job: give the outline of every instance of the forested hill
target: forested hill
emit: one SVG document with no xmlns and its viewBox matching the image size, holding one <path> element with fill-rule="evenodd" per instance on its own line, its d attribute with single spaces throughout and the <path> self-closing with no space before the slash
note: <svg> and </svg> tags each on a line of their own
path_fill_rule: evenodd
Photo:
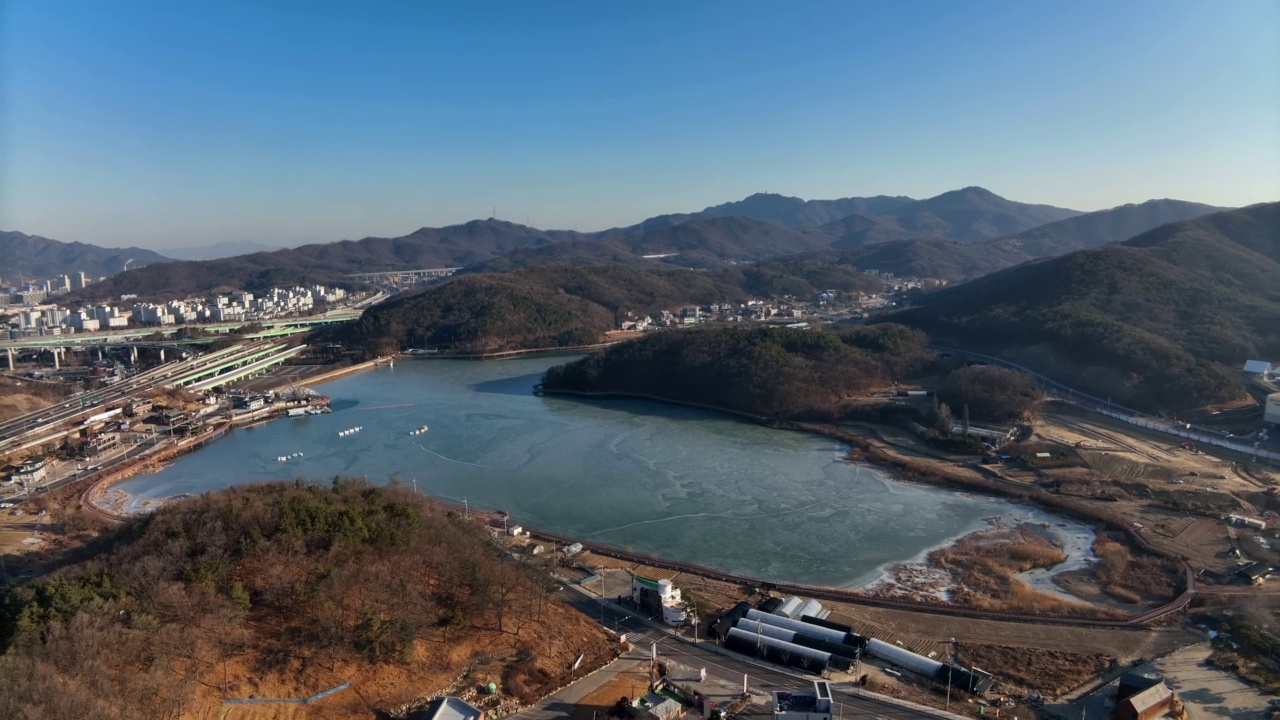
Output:
<svg viewBox="0 0 1280 720">
<path fill-rule="evenodd" d="M 635 393 L 771 417 L 797 417 L 831 419 L 838 417 L 843 402 L 849 397 L 918 372 L 930 357 L 923 334 L 904 327 L 881 325 L 826 332 L 767 328 L 709 328 L 654 333 L 548 370 L 543 380 L 545 390 L 599 393 Z"/>
<path fill-rule="evenodd" d="M 843 250 L 829 250 L 799 255 L 795 259 L 813 262 L 822 262 L 846 266 L 855 270 L 888 272 L 900 277 L 933 278 L 953 282 L 974 278 L 1033 259 L 1004 240 L 998 240 L 975 244 L 941 239 L 912 239 L 881 242 Z"/>
<path fill-rule="evenodd" d="M 923 329 L 937 341 L 1006 356 L 1088 392 L 1149 411 L 1177 411 L 1241 396 L 1238 367 L 1250 357 L 1280 357 L 1280 202 L 1224 212 L 1160 227 L 1127 242 L 1015 267 L 928 296 L 923 304 L 885 318 Z"/>
<path fill-rule="evenodd" d="M 0 601 L 0 718 L 213 718 L 228 698 L 305 698 L 348 681 L 352 687 L 323 701 L 323 717 L 386 717 L 390 709 L 471 671 L 474 682 L 498 682 L 502 695 L 528 704 L 555 688 L 567 666 L 584 653 L 583 668 L 594 668 L 611 657 L 613 646 L 597 623 L 555 600 L 548 576 L 494 548 L 484 530 L 407 489 L 336 479 L 330 488 L 299 482 L 257 484 L 201 495 L 126 524 L 96 546 L 109 549 L 47 577 L 8 588 Z"/>
<path fill-rule="evenodd" d="M 109 248 L 77 242 L 65 242 L 14 231 L 0 231 L 0 279 L 13 284 L 24 279 L 43 279 L 83 271 L 91 278 L 114 275 L 125 270 L 125 266 L 134 267 L 169 262 L 169 259 L 149 250 L 135 247 Z"/>
<path fill-rule="evenodd" d="M 1219 212 L 1225 209 L 1202 204 L 1168 199 L 1160 199 L 1089 213 L 1042 225 L 1014 236 L 1009 245 L 1031 257 L 1052 257 L 1078 250 L 1127 240 L 1147 231 L 1164 225 Z"/>
<path fill-rule="evenodd" d="M 746 300 L 746 292 L 703 273 L 684 270 L 650 270 L 618 265 L 594 267 L 539 265 L 504 273 L 464 275 L 416 294 L 396 298 L 367 310 L 359 320 L 328 331 L 326 336 L 375 356 L 408 348 L 432 348 L 470 352 L 581 345 L 598 342 L 607 331 L 615 328 L 624 312 L 644 314 L 683 304 Z"/>
<path fill-rule="evenodd" d="M 1154 200 L 1145 203 L 1078 215 L 1036 227 L 1014 236 L 970 243 L 907 232 L 881 219 L 850 217 L 838 223 L 854 231 L 840 233 L 835 223 L 823 229 L 841 237 L 831 246 L 843 252 L 824 254 L 829 260 L 861 269 L 886 271 L 901 276 L 935 278 L 953 282 L 977 277 L 1041 257 L 1053 257 L 1077 250 L 1124 241 L 1165 224 L 1206 215 L 1221 210 L 1212 206 L 1175 200 Z"/>
<path fill-rule="evenodd" d="M 324 331 L 320 338 L 339 342 L 374 356 L 409 348 L 436 348 L 448 351 L 471 352 L 570 346 L 597 343 L 629 313 L 642 316 L 690 305 L 745 301 L 754 297 L 808 296 L 827 289 L 842 292 L 878 292 L 885 282 L 849 268 L 802 262 L 780 262 L 730 267 L 716 272 L 617 265 L 576 266 L 557 264 L 535 265 L 501 273 L 468 274 L 370 308 L 358 321 Z"/>
</svg>

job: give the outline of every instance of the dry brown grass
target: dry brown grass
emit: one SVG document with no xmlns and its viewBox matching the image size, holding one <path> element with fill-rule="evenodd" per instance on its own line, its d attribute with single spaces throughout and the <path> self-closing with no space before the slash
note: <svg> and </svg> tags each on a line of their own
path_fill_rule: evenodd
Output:
<svg viewBox="0 0 1280 720">
<path fill-rule="evenodd" d="M 8 378 L 0 378 L 0 421 L 5 421 L 52 405 L 71 394 L 60 385 L 15 380 Z"/>
<path fill-rule="evenodd" d="M 1124 602 L 1139 604 L 1145 601 L 1152 602 L 1172 599 L 1179 592 L 1180 572 L 1177 564 L 1170 560 L 1143 554 L 1135 557 L 1128 546 L 1108 536 L 1100 534 L 1094 544 L 1094 552 L 1101 560 L 1095 571 L 1100 587 L 1109 595 Z"/>
<path fill-rule="evenodd" d="M 995 645 L 965 645 L 960 647 L 958 657 L 963 664 L 976 666 L 994 674 L 1003 685 L 1010 685 L 1019 690 L 1029 690 L 1052 697 L 1064 695 L 1097 677 L 1108 669 L 1113 659 L 1103 654 L 1082 654 L 1053 650 L 1033 649 Z"/>
<path fill-rule="evenodd" d="M 951 596 L 955 604 L 990 610 L 1013 610 L 1032 613 L 1076 615 L 1097 614 L 1096 610 L 1082 603 L 1072 603 L 1038 591 L 1017 578 L 1016 574 L 1030 569 L 1051 567 L 1065 560 L 1065 553 L 1035 533 L 1027 530 L 978 533 L 965 538 L 953 546 L 935 551 L 929 558 L 930 565 L 947 571 L 953 579 Z"/>
</svg>

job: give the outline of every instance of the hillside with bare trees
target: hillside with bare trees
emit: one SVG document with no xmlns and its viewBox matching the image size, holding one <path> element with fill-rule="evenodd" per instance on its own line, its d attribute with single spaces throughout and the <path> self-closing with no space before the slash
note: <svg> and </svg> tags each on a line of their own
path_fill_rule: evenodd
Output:
<svg viewBox="0 0 1280 720">
<path fill-rule="evenodd" d="M 45 578 L 7 590 L 0 605 L 0 685 L 0 717 L 45 718 L 77 717 L 174 719 L 214 717 L 225 698 L 304 698 L 347 682 L 352 686 L 325 703 L 336 714 L 382 710 L 444 690 L 469 670 L 469 682 L 497 682 L 500 691 L 492 702 L 532 700 L 562 682 L 574 658 L 584 653 L 584 667 L 598 665 L 610 656 L 613 646 L 598 625 L 553 599 L 549 575 L 493 545 L 483 527 L 404 489 L 336 479 L 330 487 L 298 482 L 237 487 L 179 503 L 119 528 L 111 550 Z"/>
</svg>

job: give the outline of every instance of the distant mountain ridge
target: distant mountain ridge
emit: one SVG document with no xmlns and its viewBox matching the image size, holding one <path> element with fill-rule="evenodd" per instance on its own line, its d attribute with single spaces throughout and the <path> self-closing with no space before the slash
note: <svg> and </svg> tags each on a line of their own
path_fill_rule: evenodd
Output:
<svg viewBox="0 0 1280 720">
<path fill-rule="evenodd" d="M 763 220 L 789 227 L 809 227 L 825 225 L 851 215 L 877 215 L 886 214 L 917 201 L 905 196 L 850 197 L 832 200 L 808 200 L 771 193 L 757 193 L 740 200 L 709 207 L 692 217 L 740 217 Z"/>
<path fill-rule="evenodd" d="M 127 264 L 130 268 L 166 262 L 170 259 L 153 251 L 137 247 L 119 248 L 106 248 L 79 242 L 65 242 L 36 235 L 29 235 L 14 231 L 0 231 L 0 276 L 6 282 L 48 278 L 82 271 L 93 278 L 121 273 Z"/>
<path fill-rule="evenodd" d="M 615 228 L 610 234 L 638 230 L 647 231 L 705 218 L 734 217 L 765 221 L 791 228 L 812 228 L 826 226 L 856 215 L 875 219 L 905 236 L 930 236 L 972 242 L 1001 237 L 1024 231 L 1040 225 L 1082 214 L 1078 211 L 1044 205 L 1027 204 L 1009 200 L 981 187 L 967 187 L 922 200 L 901 196 L 852 197 L 829 200 L 811 200 L 771 193 L 757 193 L 740 200 L 709 207 L 699 212 L 658 216 L 626 228 Z"/>
<path fill-rule="evenodd" d="M 955 281 L 977 277 L 1041 257 L 1053 257 L 1077 250 L 1120 242 L 1165 224 L 1206 215 L 1226 209 L 1198 203 L 1163 199 L 1082 214 L 1036 227 L 1017 235 L 974 243 L 966 243 L 898 229 L 879 218 L 869 225 L 855 217 L 839 221 L 846 225 L 856 221 L 872 229 L 860 235 L 850 235 L 831 246 L 843 250 L 840 261 L 865 270 L 889 271 L 901 276 L 929 277 Z M 894 239 L 896 233 L 907 237 Z"/>
<path fill-rule="evenodd" d="M 741 201 L 714 206 L 697 213 L 659 216 L 631 226 L 596 232 L 543 230 L 491 218 L 440 228 L 425 227 L 399 238 L 371 237 L 212 260 L 203 265 L 182 263 L 124 274 L 94 291 L 102 295 L 125 293 L 200 293 L 227 286 L 256 290 L 278 283 L 340 282 L 350 273 L 480 265 L 489 270 L 547 262 L 584 265 L 609 263 L 638 264 L 644 255 L 678 254 L 664 263 L 703 268 L 834 249 L 849 253 L 846 257 L 859 269 L 900 268 L 892 272 L 956 281 L 1020 263 L 1059 247 L 1069 249 L 1114 241 L 1121 232 L 1141 232 L 1170 217 L 1180 218 L 1213 209 L 1208 206 L 1168 201 L 1083 214 L 1073 210 L 1010 201 L 982 188 L 970 187 L 922 200 L 889 196 L 811 201 L 771 194 L 755 194 Z M 1033 229 L 1075 221 L 1024 239 Z M 849 210 L 860 210 L 817 224 Z M 890 247 L 862 250 L 883 243 Z"/>
<path fill-rule="evenodd" d="M 889 213 L 904 230 L 966 242 L 978 242 L 1020 233 L 1044 224 L 1083 214 L 1078 211 L 1046 205 L 1027 204 L 1008 200 L 986 189 L 974 186 L 944 193 L 933 198 L 917 201 Z"/>
<path fill-rule="evenodd" d="M 173 262 L 119 275 L 90 289 L 86 294 L 89 298 L 102 298 L 127 293 L 144 297 L 207 292 L 226 287 L 260 290 L 280 285 L 349 282 L 348 274 L 396 270 L 457 267 L 491 259 L 513 251 L 548 246 L 561 241 L 583 237 L 570 231 L 546 231 L 489 218 L 443 228 L 423 228 L 400 238 L 369 237 L 362 240 L 306 245 L 300 247 L 213 260 Z"/>
<path fill-rule="evenodd" d="M 241 241 L 224 241 L 207 245 L 167 248 L 163 248 L 159 252 L 167 257 L 177 260 L 208 260 L 250 254 L 258 252 L 268 252 L 285 248 L 284 245 L 245 240 Z"/>
<path fill-rule="evenodd" d="M 1138 204 L 1129 204 L 1106 210 L 1080 215 L 1039 226 L 1014 236 L 1014 246 L 1031 257 L 1055 256 L 1076 250 L 1124 241 L 1146 231 L 1163 225 L 1193 218 L 1228 209 L 1197 203 L 1167 199 L 1157 199 Z"/>
</svg>

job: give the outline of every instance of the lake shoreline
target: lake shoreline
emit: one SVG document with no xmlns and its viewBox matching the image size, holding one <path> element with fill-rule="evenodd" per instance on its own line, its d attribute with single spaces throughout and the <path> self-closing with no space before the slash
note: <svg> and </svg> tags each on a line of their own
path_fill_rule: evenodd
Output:
<svg viewBox="0 0 1280 720">
<path fill-rule="evenodd" d="M 931 463 L 901 452 L 888 443 L 829 424 L 772 418 L 721 407 L 646 394 L 616 391 L 596 392 L 550 389 L 538 384 L 535 388 L 537 394 L 586 399 L 623 399 L 640 400 L 693 408 L 717 413 L 770 428 L 813 434 L 842 442 L 850 448 L 845 459 L 865 463 L 883 471 L 896 481 L 969 491 L 1037 507 L 1050 513 L 1092 525 L 1096 528 L 1122 532 L 1142 548 L 1161 556 L 1169 555 L 1153 548 L 1123 521 L 1036 488 L 1023 486 L 1013 487 L 995 477 L 986 478 L 970 477 L 952 470 L 943 470 L 938 463 Z"/>
<path fill-rule="evenodd" d="M 921 550 L 952 546 L 993 514 L 1022 519 L 1033 504 L 1005 494 L 951 484 L 932 491 L 914 475 L 868 458 L 860 481 L 849 465 L 860 459 L 857 446 L 838 428 L 816 428 L 648 397 L 634 403 L 544 401 L 531 392 L 551 360 L 492 363 L 415 364 L 342 379 L 324 391 L 336 397 L 336 413 L 237 433 L 168 471 L 122 483 L 129 510 L 145 512 L 167 497 L 202 494 L 235 483 L 309 478 L 316 483 L 338 475 L 412 481 L 426 494 L 465 506 L 511 509 L 513 521 L 647 564 L 660 563 L 691 572 L 728 575 L 768 587 L 794 587 L 796 593 L 824 593 L 861 602 L 852 589 L 874 581 L 887 568 L 910 560 Z M 334 440 L 351 421 L 368 424 L 363 433 Z M 277 457 L 305 450 L 305 460 L 281 464 Z M 655 410 L 655 402 L 690 406 L 690 411 Z M 420 438 L 408 431 L 429 421 L 433 432 Z M 350 420 L 341 413 L 351 409 L 379 411 Z M 770 429 L 800 430 L 792 439 Z M 841 443 L 817 442 L 799 436 L 821 437 Z M 751 422 L 724 423 L 726 416 Z"/>
</svg>

